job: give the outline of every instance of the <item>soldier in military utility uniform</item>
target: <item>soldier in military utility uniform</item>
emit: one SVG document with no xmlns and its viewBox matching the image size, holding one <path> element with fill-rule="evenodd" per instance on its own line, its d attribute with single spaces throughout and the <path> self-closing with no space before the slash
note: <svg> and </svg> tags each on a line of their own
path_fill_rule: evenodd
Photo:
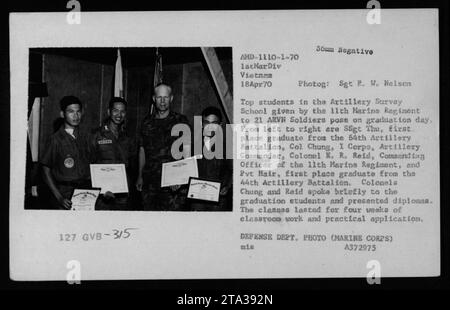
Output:
<svg viewBox="0 0 450 310">
<path fill-rule="evenodd" d="M 60 102 L 60 115 L 64 120 L 64 124 L 55 133 L 51 135 L 40 161 L 42 168 L 44 181 L 48 186 L 52 194 L 50 203 L 54 208 L 61 209 L 71 209 L 71 197 L 75 188 L 91 188 L 89 164 L 91 157 L 88 139 L 88 134 L 80 131 L 79 126 L 82 116 L 82 103 L 76 96 L 64 96 Z"/>
<path fill-rule="evenodd" d="M 190 205 L 191 211 L 232 211 L 232 160 L 225 158 L 226 150 L 224 141 L 217 141 L 214 143 L 223 143 L 222 154 L 217 158 L 207 158 L 204 153 L 205 151 L 214 153 L 216 149 L 216 144 L 212 144 L 211 141 L 216 130 L 222 130 L 221 125 L 222 127 L 222 114 L 218 108 L 211 106 L 203 110 L 202 115 L 202 147 L 202 157 L 197 160 L 199 178 L 211 181 L 220 182 L 221 184 L 218 203 L 204 200 L 190 201 Z M 209 126 L 208 130 L 204 129 Z"/>
<path fill-rule="evenodd" d="M 136 183 L 137 190 L 142 192 L 142 199 L 144 210 L 163 211 L 180 211 L 184 210 L 187 190 L 187 186 L 174 186 L 161 188 L 162 163 L 170 162 L 175 160 L 172 156 L 171 151 L 172 143 L 179 137 L 171 137 L 171 131 L 173 126 L 181 123 L 188 124 L 187 118 L 183 115 L 177 113 L 170 110 L 170 105 L 173 100 L 173 96 L 171 87 L 165 84 L 161 84 L 155 87 L 153 98 L 155 105 L 155 112 L 144 119 L 141 128 L 139 140 L 139 170 L 138 179 Z"/>
<path fill-rule="evenodd" d="M 129 172 L 130 160 L 134 152 L 134 144 L 131 138 L 127 135 L 124 124 L 126 119 L 127 103 L 123 98 L 115 97 L 109 101 L 108 116 L 110 117 L 106 120 L 105 124 L 94 130 L 90 139 L 93 157 L 93 163 L 100 164 L 125 164 L 128 178 L 130 174 Z M 100 195 L 96 205 L 96 210 L 129 210 L 131 206 L 129 206 L 129 193 L 118 193 L 114 194 L 107 191 L 104 195 Z M 131 184 L 128 179 L 128 184 Z"/>
</svg>

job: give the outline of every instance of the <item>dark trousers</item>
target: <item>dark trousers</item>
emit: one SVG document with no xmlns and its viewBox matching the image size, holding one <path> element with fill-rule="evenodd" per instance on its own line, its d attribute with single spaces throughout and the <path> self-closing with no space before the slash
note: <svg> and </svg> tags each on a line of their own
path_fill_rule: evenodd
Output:
<svg viewBox="0 0 450 310">
<path fill-rule="evenodd" d="M 91 188 L 91 184 L 90 181 L 80 181 L 78 182 L 73 182 L 73 185 L 71 182 L 67 182 L 63 184 L 61 183 L 57 183 L 56 185 L 61 195 L 66 199 L 71 200 L 73 193 L 75 188 Z M 53 194 L 51 195 L 50 204 L 53 209 L 59 209 L 66 210 L 56 199 L 56 198 Z"/>
<path fill-rule="evenodd" d="M 220 196 L 218 202 L 203 201 L 195 200 L 190 202 L 190 210 L 193 211 L 229 211 L 228 208 L 228 200 L 226 196 Z"/>
<path fill-rule="evenodd" d="M 98 210 L 124 211 L 130 209 L 129 206 L 128 201 L 129 203 L 128 195 L 119 195 L 112 199 L 107 199 L 102 195 L 99 196 L 96 203 L 95 209 Z"/>
<path fill-rule="evenodd" d="M 64 185 L 58 184 L 57 187 L 61 195 L 66 199 L 70 200 L 74 191 L 75 187 L 67 185 Z M 50 204 L 52 208 L 53 209 L 57 209 L 66 210 L 57 200 L 55 196 L 52 194 L 51 193 Z"/>
<path fill-rule="evenodd" d="M 170 188 L 162 188 L 156 185 L 152 184 L 144 184 L 142 190 L 142 202 L 144 211 L 186 211 L 186 196 L 187 190 L 185 186 L 174 192 L 172 192 Z"/>
</svg>

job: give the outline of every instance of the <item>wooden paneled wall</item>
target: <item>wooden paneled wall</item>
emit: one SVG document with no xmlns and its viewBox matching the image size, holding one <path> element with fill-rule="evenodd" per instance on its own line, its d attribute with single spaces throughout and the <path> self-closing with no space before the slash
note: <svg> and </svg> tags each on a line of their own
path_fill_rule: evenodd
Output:
<svg viewBox="0 0 450 310">
<path fill-rule="evenodd" d="M 56 55 L 44 54 L 43 59 L 43 82 L 47 83 L 49 96 L 44 98 L 41 113 L 41 134 L 40 149 L 42 150 L 50 134 L 54 131 L 53 124 L 59 117 L 59 102 L 62 97 L 68 95 L 74 95 L 80 98 L 84 105 L 84 114 L 82 125 L 85 129 L 91 129 L 99 126 L 106 116 L 108 102 L 113 94 L 114 66 L 94 63 Z M 194 120 L 194 115 L 200 115 L 204 108 L 210 105 L 222 108 L 206 68 L 202 62 L 180 64 L 163 65 L 164 82 L 170 84 L 174 90 L 174 98 L 172 109 L 187 116 L 192 125 Z M 132 67 L 124 70 L 125 97 L 128 102 L 128 115 L 127 128 L 130 135 L 134 136 L 137 132 L 143 119 L 148 112 L 149 105 L 152 101 L 153 67 L 147 66 L 145 67 Z M 222 62 L 227 79 L 232 87 L 231 61 Z"/>
<path fill-rule="evenodd" d="M 43 81 L 47 83 L 48 91 L 48 97 L 44 98 L 41 113 L 40 143 L 39 147 L 41 151 L 44 148 L 48 138 L 54 131 L 54 124 L 60 117 L 60 111 L 59 102 L 62 97 L 68 95 L 73 95 L 79 97 L 83 104 L 84 113 L 81 126 L 86 130 L 98 127 L 105 116 L 108 102 L 112 94 L 114 67 L 111 66 L 88 62 L 62 56 L 52 55 L 47 54 L 43 56 Z"/>
</svg>

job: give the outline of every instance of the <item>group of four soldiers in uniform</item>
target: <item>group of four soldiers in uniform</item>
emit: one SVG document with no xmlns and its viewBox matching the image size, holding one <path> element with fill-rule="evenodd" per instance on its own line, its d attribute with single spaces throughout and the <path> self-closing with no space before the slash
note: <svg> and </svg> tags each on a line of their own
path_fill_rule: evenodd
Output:
<svg viewBox="0 0 450 310">
<path fill-rule="evenodd" d="M 171 110 L 170 105 L 173 99 L 172 88 L 165 84 L 160 84 L 154 88 L 153 100 L 155 104 L 155 112 L 145 116 L 136 140 L 127 135 L 124 124 L 126 119 L 127 103 L 123 98 L 115 97 L 109 101 L 108 118 L 102 126 L 89 133 L 82 132 L 79 127 L 82 118 L 83 106 L 80 100 L 73 96 L 66 96 L 60 102 L 60 115 L 65 123 L 51 136 L 40 160 L 44 180 L 52 193 L 50 202 L 53 208 L 64 209 L 71 209 L 71 196 L 75 188 L 91 188 L 89 164 L 111 164 L 124 163 L 127 170 L 128 184 L 134 183 L 130 178 L 130 162 L 137 150 L 138 156 L 138 169 L 136 185 L 136 189 L 142 193 L 142 204 L 143 210 L 163 211 L 186 211 L 191 210 L 200 211 L 228 211 L 225 201 L 231 185 L 231 168 L 228 160 L 199 163 L 199 173 L 211 178 L 211 173 L 216 173 L 217 180 L 223 184 L 219 203 L 192 204 L 186 203 L 187 185 L 161 188 L 161 176 L 162 164 L 174 160 L 171 153 L 171 146 L 178 137 L 171 135 L 172 127 L 177 124 L 189 124 L 186 117 Z M 135 209 L 131 202 L 129 194 L 114 194 L 109 191 L 99 197 L 96 204 L 96 210 L 130 210 Z M 209 115 L 203 114 L 203 121 L 212 120 L 219 123 L 221 119 L 220 109 L 210 107 L 204 111 L 210 111 Z"/>
</svg>

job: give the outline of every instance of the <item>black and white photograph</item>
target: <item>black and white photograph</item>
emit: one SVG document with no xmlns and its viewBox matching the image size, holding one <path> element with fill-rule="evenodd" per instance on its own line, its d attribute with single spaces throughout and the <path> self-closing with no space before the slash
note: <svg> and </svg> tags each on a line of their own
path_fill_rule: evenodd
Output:
<svg viewBox="0 0 450 310">
<path fill-rule="evenodd" d="M 10 13 L 10 107 L 11 111 L 9 213 L 9 276 L 13 282 L 64 282 L 82 285 L 94 281 L 189 280 L 306 280 L 319 288 L 323 279 L 357 279 L 362 286 L 376 287 L 390 278 L 439 278 L 444 272 L 442 225 L 445 202 L 442 195 L 441 119 L 440 48 L 441 11 L 435 7 L 394 9 L 374 6 L 374 0 L 348 9 L 142 11 L 87 11 L 68 8 L 66 12 Z M 178 295 L 177 304 L 192 304 L 196 300 L 187 293 Z M 206 307 L 219 298 L 198 301 Z M 271 294 L 262 295 L 264 302 L 271 303 Z M 228 295 L 222 302 L 232 302 Z"/>
<path fill-rule="evenodd" d="M 27 160 L 25 209 L 129 211 L 232 211 L 232 159 L 227 159 L 224 152 L 210 159 L 203 156 L 203 148 L 215 149 L 214 130 L 204 130 L 206 126 L 219 126 L 223 132 L 232 119 L 232 49 L 228 47 L 149 47 L 119 48 L 30 48 L 29 53 L 29 86 Z M 190 138 L 178 148 L 184 157 L 194 159 L 179 162 L 180 158 L 174 158 L 172 147 L 181 134 L 171 134 L 177 124 L 187 125 L 181 135 Z M 201 190 L 189 195 L 189 177 L 194 177 L 203 182 L 195 185 Z M 212 191 L 212 198 L 207 199 L 199 194 L 205 191 Z M 195 142 L 202 146 L 200 154 L 194 152 Z M 208 186 L 210 181 L 217 182 L 215 187 Z M 102 190 L 98 193 L 93 192 L 97 188 Z"/>
</svg>

